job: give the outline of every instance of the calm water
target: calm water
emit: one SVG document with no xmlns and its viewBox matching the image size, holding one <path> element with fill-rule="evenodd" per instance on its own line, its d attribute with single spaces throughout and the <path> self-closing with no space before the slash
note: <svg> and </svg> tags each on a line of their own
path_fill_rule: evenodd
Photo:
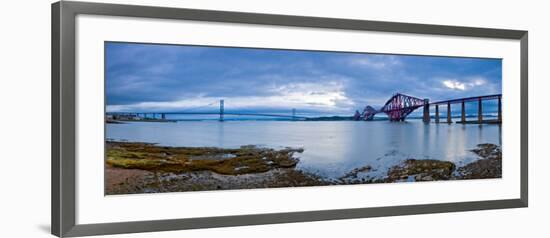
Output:
<svg viewBox="0 0 550 238">
<path fill-rule="evenodd" d="M 378 173 L 385 173 L 389 167 L 407 158 L 422 159 L 426 158 L 451 161 L 459 165 L 478 159 L 470 150 L 480 143 L 501 144 L 501 130 L 499 125 L 424 124 L 420 121 L 411 120 L 404 123 L 391 123 L 387 121 L 356 122 L 352 121 L 331 121 L 327 122 L 315 121 L 228 121 L 224 122 L 210 121 L 194 121 L 170 123 L 136 122 L 121 124 L 107 124 L 107 139 L 157 143 L 169 146 L 207 146 L 231 148 L 246 145 L 257 145 L 275 148 L 288 147 L 303 147 L 305 152 L 295 155 L 300 158 L 299 168 L 325 176 L 334 178 L 339 177 L 355 168 L 369 165 L 373 167 L 372 177 Z"/>
</svg>

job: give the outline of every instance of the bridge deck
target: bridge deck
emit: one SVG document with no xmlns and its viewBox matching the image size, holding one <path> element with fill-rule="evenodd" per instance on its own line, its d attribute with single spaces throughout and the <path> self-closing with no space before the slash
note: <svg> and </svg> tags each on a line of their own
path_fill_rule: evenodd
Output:
<svg viewBox="0 0 550 238">
<path fill-rule="evenodd" d="M 456 103 L 467 102 L 476 101 L 480 99 L 484 100 L 497 99 L 502 97 L 502 94 L 495 94 L 491 95 L 479 96 L 463 98 L 455 99 L 440 101 L 429 103 L 431 105 L 439 105 L 451 103 L 452 104 Z"/>
</svg>

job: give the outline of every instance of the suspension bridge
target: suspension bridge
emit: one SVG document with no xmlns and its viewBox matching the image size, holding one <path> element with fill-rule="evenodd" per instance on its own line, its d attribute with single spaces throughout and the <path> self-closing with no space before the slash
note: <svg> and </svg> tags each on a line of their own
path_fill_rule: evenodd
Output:
<svg viewBox="0 0 550 238">
<path fill-rule="evenodd" d="M 358 121 L 369 121 L 373 120 L 375 115 L 381 113 L 385 113 L 390 121 L 404 121 L 414 111 L 423 107 L 423 114 L 422 118 L 425 123 L 430 123 L 431 119 L 430 109 L 434 106 L 435 110 L 434 118 L 436 123 L 442 122 L 439 110 L 440 106 L 446 106 L 446 123 L 452 123 L 453 114 L 451 109 L 452 105 L 459 104 L 461 108 L 460 120 L 456 123 L 501 123 L 502 119 L 501 106 L 501 101 L 502 95 L 498 94 L 461 98 L 432 102 L 428 99 L 422 99 L 400 93 L 396 93 L 378 110 L 369 105 L 365 107 L 361 114 L 358 110 L 351 119 Z M 226 115 L 239 116 L 248 116 L 267 117 L 284 118 L 294 120 L 310 120 L 315 118 L 296 115 L 296 109 L 291 109 L 289 114 L 265 113 L 241 112 L 233 112 L 225 110 L 225 102 L 223 99 L 219 101 L 219 110 L 215 111 L 192 111 L 200 108 L 211 107 L 218 101 L 202 106 L 187 109 L 182 111 L 160 112 L 107 112 L 107 116 L 114 120 L 126 119 L 131 120 L 155 120 L 166 121 L 166 115 L 217 115 L 220 121 L 224 121 Z M 483 111 L 483 102 L 490 100 L 497 100 L 497 115 L 496 119 L 484 120 Z M 467 120 L 465 105 L 469 102 L 477 102 L 477 120 Z"/>
<path fill-rule="evenodd" d="M 203 112 L 197 111 L 192 111 L 199 109 L 208 107 L 214 105 L 214 102 L 203 106 L 200 106 L 181 111 L 163 112 L 108 112 L 107 115 L 112 117 L 115 120 L 122 118 L 134 118 L 138 119 L 159 120 L 166 120 L 166 115 L 219 115 L 219 121 L 224 121 L 226 115 L 239 116 L 245 116 L 266 117 L 285 118 L 295 120 L 304 120 L 309 117 L 300 116 L 296 115 L 296 109 L 292 109 L 289 114 L 264 113 L 242 112 L 233 112 L 225 110 L 225 100 L 219 100 L 219 111 L 207 111 Z"/>
</svg>

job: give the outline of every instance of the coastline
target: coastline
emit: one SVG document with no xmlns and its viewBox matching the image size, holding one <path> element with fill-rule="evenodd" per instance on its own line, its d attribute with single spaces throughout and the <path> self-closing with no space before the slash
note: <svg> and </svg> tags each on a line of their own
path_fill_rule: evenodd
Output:
<svg viewBox="0 0 550 238">
<path fill-rule="evenodd" d="M 107 119 L 105 122 L 109 124 L 123 124 L 129 122 L 175 122 L 173 123 L 177 122 L 176 120 L 160 119 L 145 119 L 141 120 L 123 119 L 116 119 L 118 120 L 111 119 Z"/>
<path fill-rule="evenodd" d="M 336 179 L 330 179 L 305 171 L 295 168 L 300 161 L 295 155 L 303 152 L 302 148 L 286 148 L 278 150 L 267 148 L 261 148 L 250 145 L 241 147 L 237 149 L 227 149 L 212 147 L 171 147 L 139 142 L 119 142 L 107 141 L 107 155 L 105 159 L 106 195 L 147 193 L 197 191 L 289 187 L 358 184 L 431 181 L 497 178 L 502 177 L 502 163 L 500 146 L 492 144 L 481 144 L 470 150 L 479 156 L 478 160 L 460 167 L 449 161 L 407 159 L 391 167 L 384 177 L 369 177 L 370 165 L 366 165 L 352 170 L 341 177 Z"/>
</svg>

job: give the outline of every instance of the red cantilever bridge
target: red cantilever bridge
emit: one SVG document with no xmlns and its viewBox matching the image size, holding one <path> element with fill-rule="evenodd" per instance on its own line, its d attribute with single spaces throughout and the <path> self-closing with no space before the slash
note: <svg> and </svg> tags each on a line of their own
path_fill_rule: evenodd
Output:
<svg viewBox="0 0 550 238">
<path fill-rule="evenodd" d="M 465 106 L 465 102 L 477 102 L 478 109 L 477 112 L 477 120 L 473 123 L 495 122 L 499 123 L 502 121 L 501 110 L 501 102 L 502 94 L 487 95 L 447 100 L 430 103 L 428 99 L 422 99 L 399 93 L 396 93 L 389 99 L 381 109 L 377 110 L 370 106 L 365 107 L 362 113 L 356 112 L 354 119 L 357 120 L 364 120 L 368 121 L 373 120 L 375 115 L 382 112 L 386 114 L 390 121 L 404 121 L 407 116 L 415 110 L 423 106 L 423 122 L 430 122 L 431 118 L 430 113 L 430 107 L 435 105 L 435 122 L 440 123 L 439 110 L 439 105 L 447 105 L 447 123 L 452 123 L 451 104 L 461 104 L 461 118 L 460 123 L 467 123 L 466 119 Z M 482 102 L 486 100 L 498 100 L 498 115 L 496 120 L 486 121 L 483 118 L 483 106 Z"/>
</svg>

